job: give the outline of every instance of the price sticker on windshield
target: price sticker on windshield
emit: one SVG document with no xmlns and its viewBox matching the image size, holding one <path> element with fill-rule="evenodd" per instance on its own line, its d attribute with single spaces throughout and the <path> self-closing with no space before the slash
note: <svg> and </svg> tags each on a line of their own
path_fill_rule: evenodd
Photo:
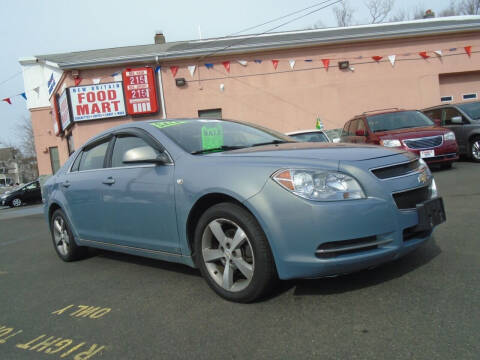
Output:
<svg viewBox="0 0 480 360">
<path fill-rule="evenodd" d="M 223 133 L 223 129 L 221 124 L 219 124 L 215 126 L 203 126 L 201 130 L 202 134 L 202 149 L 205 150 L 220 148 L 224 145 Z"/>
</svg>

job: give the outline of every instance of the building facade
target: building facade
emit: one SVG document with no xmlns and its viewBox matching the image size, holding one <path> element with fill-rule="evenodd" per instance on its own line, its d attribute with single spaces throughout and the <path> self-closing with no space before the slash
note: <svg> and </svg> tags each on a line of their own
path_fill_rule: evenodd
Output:
<svg viewBox="0 0 480 360">
<path fill-rule="evenodd" d="M 478 99 L 480 88 L 480 16 L 463 16 L 385 24 L 232 37 L 168 43 L 161 34 L 155 37 L 155 44 L 129 47 L 37 56 L 20 60 L 24 73 L 25 87 L 32 118 L 40 175 L 51 174 L 66 161 L 73 150 L 101 131 L 125 122 L 160 118 L 217 117 L 236 119 L 263 125 L 283 132 L 313 128 L 318 117 L 326 129 L 339 128 L 354 115 L 376 109 L 396 108 L 417 109 L 436 105 L 442 102 L 460 102 Z"/>
</svg>

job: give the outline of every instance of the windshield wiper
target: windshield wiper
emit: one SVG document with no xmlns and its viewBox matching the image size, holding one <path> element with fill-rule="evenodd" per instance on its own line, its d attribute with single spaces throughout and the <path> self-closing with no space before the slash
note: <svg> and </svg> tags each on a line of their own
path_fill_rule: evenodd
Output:
<svg viewBox="0 0 480 360">
<path fill-rule="evenodd" d="M 255 147 L 257 146 L 270 145 L 276 144 L 291 143 L 295 141 L 279 140 L 273 140 L 268 142 L 258 143 L 250 145 L 250 147 Z"/>
<path fill-rule="evenodd" d="M 234 150 L 238 149 L 245 148 L 245 146 L 229 146 L 223 145 L 223 146 L 215 148 L 198 150 L 191 152 L 192 155 L 201 154 L 213 152 L 219 152 L 223 151 Z"/>
</svg>

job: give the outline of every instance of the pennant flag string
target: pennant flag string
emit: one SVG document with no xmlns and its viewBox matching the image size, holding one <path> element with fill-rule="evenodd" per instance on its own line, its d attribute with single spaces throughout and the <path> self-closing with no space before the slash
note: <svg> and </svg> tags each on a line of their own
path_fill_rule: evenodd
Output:
<svg viewBox="0 0 480 360">
<path fill-rule="evenodd" d="M 470 58 L 471 54 L 472 46 L 466 46 L 464 47 L 465 51 Z"/>
<path fill-rule="evenodd" d="M 74 79 L 75 86 L 77 86 L 81 83 L 82 79 L 83 78 L 78 77 Z"/>
<path fill-rule="evenodd" d="M 188 68 L 188 70 L 192 78 L 194 77 L 194 74 L 196 69 L 196 65 L 189 65 Z"/>
<path fill-rule="evenodd" d="M 260 64 L 262 63 L 262 60 L 258 59 L 255 59 L 254 62 Z"/>
<path fill-rule="evenodd" d="M 327 69 L 329 68 L 330 60 L 331 59 L 321 59 L 322 62 L 325 68 Z"/>
<path fill-rule="evenodd" d="M 204 64 L 207 69 L 213 69 L 214 65 L 213 63 L 206 63 Z"/>
<path fill-rule="evenodd" d="M 230 70 L 230 61 L 226 61 L 222 62 L 222 63 L 224 67 L 229 74 Z"/>
<path fill-rule="evenodd" d="M 279 60 L 275 59 L 273 59 L 272 62 L 274 69 L 276 70 L 278 66 Z"/>
<path fill-rule="evenodd" d="M 395 63 L 396 57 L 396 55 L 389 55 L 388 58 L 392 66 L 393 67 Z"/>
<path fill-rule="evenodd" d="M 11 98 L 5 98 L 1 100 L 5 102 L 7 102 L 10 106 L 12 103 L 11 102 Z"/>
<path fill-rule="evenodd" d="M 26 101 L 27 99 L 27 97 L 25 92 L 23 92 L 19 94 L 25 99 Z"/>
<path fill-rule="evenodd" d="M 237 62 L 243 66 L 247 66 L 248 62 L 245 60 L 237 60 Z"/>
<path fill-rule="evenodd" d="M 173 77 L 175 77 L 178 71 L 179 67 L 177 66 L 170 66 L 171 74 L 172 72 Z"/>
<path fill-rule="evenodd" d="M 289 63 L 292 70 L 294 69 L 295 63 L 296 61 L 292 59 L 293 60 L 289 60 Z"/>
<path fill-rule="evenodd" d="M 433 52 L 438 56 L 441 57 L 443 56 L 442 50 L 437 50 Z"/>
<path fill-rule="evenodd" d="M 423 52 L 419 52 L 419 55 L 424 59 L 426 59 L 430 57 L 427 53 L 426 51 L 421 51 Z"/>
</svg>

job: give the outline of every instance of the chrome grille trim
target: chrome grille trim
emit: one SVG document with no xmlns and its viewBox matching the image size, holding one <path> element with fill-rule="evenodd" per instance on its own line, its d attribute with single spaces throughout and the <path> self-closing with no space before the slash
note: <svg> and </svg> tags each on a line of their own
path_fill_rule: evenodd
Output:
<svg viewBox="0 0 480 360">
<path fill-rule="evenodd" d="M 408 139 L 403 140 L 403 142 L 408 148 L 413 149 L 419 150 L 424 149 L 429 149 L 441 146 L 443 143 L 443 135 L 435 135 L 437 136 L 424 137 L 420 138 Z"/>
</svg>

